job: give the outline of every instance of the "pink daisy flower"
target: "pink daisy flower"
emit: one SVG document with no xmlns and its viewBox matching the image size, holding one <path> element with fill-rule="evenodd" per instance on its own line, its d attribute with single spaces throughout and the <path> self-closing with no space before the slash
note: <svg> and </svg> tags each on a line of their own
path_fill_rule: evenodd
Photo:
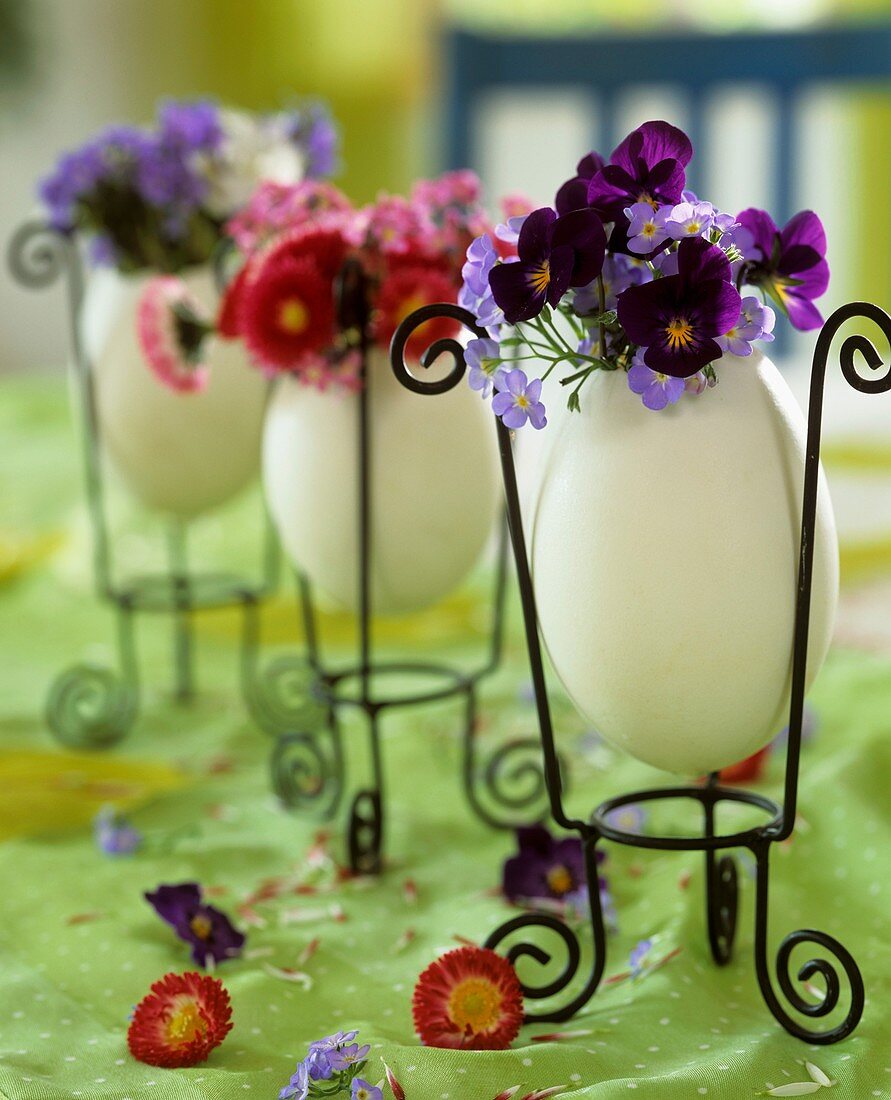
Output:
<svg viewBox="0 0 891 1100">
<path fill-rule="evenodd" d="M 147 364 L 161 383 L 178 392 L 185 393 L 201 392 L 208 386 L 210 371 L 203 359 L 205 340 L 213 327 L 200 305 L 181 278 L 173 275 L 164 275 L 151 278 L 143 290 L 137 304 L 136 319 L 137 337 Z"/>
</svg>

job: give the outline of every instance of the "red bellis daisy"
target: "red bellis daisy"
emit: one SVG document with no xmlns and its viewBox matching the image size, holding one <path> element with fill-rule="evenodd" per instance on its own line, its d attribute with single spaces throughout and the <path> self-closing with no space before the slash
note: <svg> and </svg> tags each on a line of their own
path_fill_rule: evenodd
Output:
<svg viewBox="0 0 891 1100">
<path fill-rule="evenodd" d="M 442 271 L 428 266 L 404 266 L 400 264 L 392 269 L 382 283 L 377 298 L 372 337 L 379 346 L 387 348 L 394 332 L 403 319 L 420 307 L 433 303 L 454 301 L 457 293 L 454 281 Z M 406 344 L 409 357 L 417 358 L 436 340 L 455 335 L 457 324 L 448 318 L 437 318 L 418 328 Z"/>
<path fill-rule="evenodd" d="M 204 1062 L 213 1050 L 221 1043 L 232 1028 L 229 994 L 218 979 L 193 972 L 181 974 L 169 973 L 152 985 L 150 993 L 136 1006 L 127 1035 L 128 1046 L 133 1057 L 146 1064 L 167 1068 L 189 1067 Z"/>
<path fill-rule="evenodd" d="M 252 284 L 244 290 L 239 310 L 242 333 L 249 351 L 261 365 L 273 370 L 296 370 L 303 356 L 333 342 L 335 320 L 331 280 L 324 275 L 310 258 L 297 259 L 287 256 L 266 259 Z"/>
<path fill-rule="evenodd" d="M 446 1049 L 491 1050 L 508 1049 L 518 1034 L 523 1021 L 523 999 L 520 983 L 511 962 L 489 949 L 467 946 L 448 952 L 432 963 L 420 976 L 413 995 L 413 1017 L 416 1031 L 424 1045 Z"/>
</svg>

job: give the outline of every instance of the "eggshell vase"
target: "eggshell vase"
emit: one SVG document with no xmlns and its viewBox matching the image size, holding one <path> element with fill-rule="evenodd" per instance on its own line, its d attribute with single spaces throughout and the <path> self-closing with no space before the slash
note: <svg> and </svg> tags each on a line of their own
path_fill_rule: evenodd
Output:
<svg viewBox="0 0 891 1100">
<path fill-rule="evenodd" d="M 371 592 L 373 614 L 401 614 L 431 605 L 454 589 L 473 567 L 491 534 L 501 493 L 491 407 L 464 385 L 434 399 L 408 391 L 395 379 L 384 351 L 374 350 L 369 361 L 370 394 Z M 322 393 L 288 377 L 281 379 L 269 406 L 263 440 L 263 480 L 270 511 L 287 553 L 324 596 L 343 608 L 357 609 L 359 581 L 359 476 L 358 395 L 330 390 Z"/>
<path fill-rule="evenodd" d="M 776 367 L 758 352 L 747 358 L 722 357 L 718 386 L 699 397 L 686 396 L 666 411 L 650 412 L 628 388 L 625 373 L 596 373 L 583 388 L 581 413 L 561 418 L 530 520 L 532 568 L 542 635 L 557 674 L 587 721 L 611 744 L 660 769 L 695 776 L 730 765 L 761 748 L 786 725 L 790 687 L 806 427 L 802 412 Z M 829 647 L 837 601 L 838 549 L 832 506 L 821 473 L 816 522 L 815 553 L 808 659 L 808 684 L 817 675 Z"/>
<path fill-rule="evenodd" d="M 117 473 L 132 493 L 149 508 L 188 519 L 227 501 L 258 474 L 263 417 L 269 382 L 250 364 L 240 342 L 215 340 L 208 345 L 209 385 L 198 393 L 177 392 L 164 385 L 147 365 L 138 341 L 135 318 L 138 301 L 149 275 L 123 275 L 107 267 L 92 272 L 87 286 L 81 318 L 84 348 L 92 367 L 97 411 L 103 448 Z M 191 292 L 210 311 L 216 310 L 217 297 L 209 267 L 199 267 L 182 274 Z"/>
</svg>

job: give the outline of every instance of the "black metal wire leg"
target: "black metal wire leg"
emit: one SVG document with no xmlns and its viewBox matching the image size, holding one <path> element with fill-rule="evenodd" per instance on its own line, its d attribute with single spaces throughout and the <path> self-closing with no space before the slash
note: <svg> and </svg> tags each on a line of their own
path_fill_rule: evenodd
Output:
<svg viewBox="0 0 891 1100">
<path fill-rule="evenodd" d="M 374 709 L 367 712 L 372 760 L 372 785 L 358 791 L 352 801 L 348 823 L 347 850 L 351 870 L 357 874 L 377 874 L 381 871 L 384 834 L 383 786 L 383 775 L 379 725 L 379 712 Z"/>
<path fill-rule="evenodd" d="M 597 836 L 589 835 L 583 839 L 586 877 L 589 897 L 593 956 L 590 973 L 581 989 L 564 1005 L 540 1012 L 525 1012 L 525 1022 L 560 1022 L 570 1019 L 590 1001 L 599 986 L 606 965 L 606 932 L 601 903 L 596 858 Z M 494 950 L 519 930 L 533 928 L 545 929 L 558 935 L 568 956 L 563 971 L 550 981 L 535 985 L 521 979 L 522 992 L 527 1001 L 538 1001 L 558 996 L 567 989 L 579 973 L 582 960 L 582 948 L 577 933 L 567 924 L 549 913 L 534 912 L 523 914 L 505 922 L 488 937 L 484 946 Z M 506 955 L 513 965 L 526 956 L 544 967 L 552 961 L 553 955 L 535 943 L 521 942 L 508 948 Z"/>
<path fill-rule="evenodd" d="M 708 935 L 712 956 L 717 965 L 724 966 L 729 962 L 732 956 L 738 916 L 738 869 L 734 857 L 728 853 L 719 855 L 714 849 L 708 849 L 705 854 L 706 870 L 706 911 Z M 715 801 L 709 796 L 717 786 L 718 778 L 717 773 L 709 776 L 704 804 L 705 824 L 705 836 L 715 837 Z"/>
<path fill-rule="evenodd" d="M 542 821 L 547 813 L 547 797 L 540 742 L 537 737 L 515 738 L 502 744 L 490 754 L 484 764 L 480 759 L 478 740 L 478 718 L 475 686 L 470 685 L 467 690 L 464 740 L 463 781 L 467 800 L 476 815 L 491 828 L 508 830 Z"/>
<path fill-rule="evenodd" d="M 95 664 L 78 664 L 63 671 L 51 685 L 46 704 L 46 721 L 52 733 L 62 744 L 74 748 L 104 749 L 119 742 L 130 732 L 138 712 L 139 696 L 132 609 L 128 604 L 119 604 L 116 609 L 118 625 L 118 646 L 120 658 L 120 672 Z"/>
<path fill-rule="evenodd" d="M 768 924 L 769 840 L 752 849 L 757 860 L 757 884 L 755 926 L 755 967 L 761 992 L 771 1013 L 790 1034 L 809 1043 L 829 1045 L 843 1039 L 855 1029 L 861 1018 L 865 1002 L 864 984 L 859 968 L 849 951 L 835 938 L 817 930 L 803 929 L 788 934 L 781 943 L 776 960 L 776 976 L 783 996 L 796 1012 L 807 1019 L 816 1020 L 830 1015 L 839 1005 L 842 990 L 838 962 L 850 988 L 850 1004 L 844 1017 L 832 1027 L 824 1030 L 813 1029 L 796 1019 L 783 1007 L 773 987 L 768 962 Z M 795 947 L 803 943 L 815 944 L 835 959 L 816 957 L 804 962 L 797 971 L 797 980 L 804 984 L 816 977 L 821 978 L 825 987 L 819 1000 L 820 991 L 814 989 L 809 1000 L 794 985 L 790 970 L 792 953 Z"/>
</svg>

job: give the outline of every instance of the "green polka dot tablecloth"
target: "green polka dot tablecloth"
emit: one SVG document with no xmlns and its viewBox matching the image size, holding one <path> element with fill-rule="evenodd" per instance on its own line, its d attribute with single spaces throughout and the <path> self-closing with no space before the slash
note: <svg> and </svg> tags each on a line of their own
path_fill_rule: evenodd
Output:
<svg viewBox="0 0 891 1100">
<path fill-rule="evenodd" d="M 501 866 L 515 846 L 511 834 L 490 831 L 468 811 L 461 784 L 460 706 L 451 703 L 396 713 L 383 723 L 388 817 L 385 873 L 378 879 L 341 881 L 342 819 L 321 824 L 285 813 L 269 791 L 270 741 L 247 720 L 236 690 L 238 620 L 228 613 L 207 614 L 196 626 L 198 698 L 183 708 L 170 701 L 170 624 L 152 620 L 139 629 L 143 708 L 130 739 L 108 754 L 65 753 L 49 739 L 40 714 L 52 675 L 74 659 L 110 657 L 111 616 L 91 600 L 74 449 L 60 381 L 4 383 L 0 416 L 10 441 L 3 473 L 2 588 L 4 689 L 0 704 L 0 839 L 0 1096 L 12 1100 L 227 1100 L 276 1097 L 311 1040 L 353 1027 L 372 1048 L 365 1077 L 378 1081 L 386 1059 L 411 1100 L 493 1100 L 502 1090 L 563 1087 L 565 1097 L 743 1098 L 811 1079 L 809 1061 L 833 1081 L 829 1098 L 891 1097 L 891 799 L 891 664 L 854 650 L 834 651 L 810 698 L 816 727 L 804 751 L 798 829 L 772 858 L 771 935 L 773 951 L 787 931 L 812 926 L 841 938 L 862 967 L 867 990 L 865 1015 L 855 1035 L 832 1047 L 807 1046 L 784 1033 L 761 1001 L 752 966 L 753 868 L 741 853 L 742 900 L 736 953 L 728 968 L 710 962 L 704 923 L 704 858 L 699 854 L 651 854 L 610 846 L 604 869 L 617 910 L 603 986 L 583 1011 L 565 1025 L 528 1024 L 510 1052 L 459 1052 L 424 1049 L 412 1034 L 411 995 L 416 977 L 435 956 L 465 940 L 479 943 L 514 911 L 498 894 Z M 158 884 L 196 880 L 248 935 L 245 953 L 216 971 L 232 995 L 234 1029 L 205 1064 L 191 1069 L 156 1070 L 132 1060 L 125 1039 L 131 1009 L 163 973 L 190 969 L 187 951 L 141 896 Z M 604 797 L 658 781 L 658 775 L 604 747 L 558 699 L 560 745 L 572 762 L 570 809 L 583 814 Z M 480 644 L 482 585 L 415 621 L 381 627 L 389 649 L 467 661 Z M 536 730 L 522 647 L 514 636 L 503 672 L 482 692 L 481 748 Z M 146 838 L 143 849 L 130 858 L 109 858 L 96 849 L 90 820 L 107 801 L 122 806 Z M 250 564 L 253 501 L 212 522 L 204 536 L 209 557 L 227 552 Z M 124 547 L 141 562 L 151 554 L 151 529 L 124 509 L 120 520 Z M 344 729 L 350 788 L 359 787 L 368 764 L 359 723 Z M 266 615 L 267 636 L 276 649 L 290 642 L 293 609 L 284 595 Z M 629 954 L 645 938 L 660 966 L 629 979 Z M 783 758 L 775 754 L 760 787 L 779 793 Z M 338 650 L 349 642 L 349 623 L 327 617 Z"/>
</svg>

